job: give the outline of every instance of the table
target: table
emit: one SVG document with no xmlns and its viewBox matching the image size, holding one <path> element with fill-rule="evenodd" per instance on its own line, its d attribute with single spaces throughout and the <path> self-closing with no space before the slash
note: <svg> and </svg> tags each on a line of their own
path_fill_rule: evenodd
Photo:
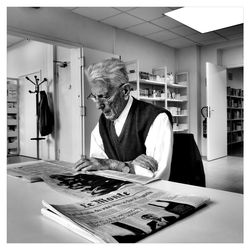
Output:
<svg viewBox="0 0 250 250">
<path fill-rule="evenodd" d="M 239 243 L 243 242 L 243 195 L 241 194 L 200 187 L 159 180 L 148 185 L 162 190 L 168 190 L 172 192 L 184 194 L 191 194 L 210 197 L 211 203 L 207 206 L 199 210 L 190 216 L 185 218 L 166 228 L 146 238 L 139 242 L 146 243 L 152 242 L 155 243 L 215 243 Z M 28 183 L 20 179 L 8 176 L 7 183 L 7 243 L 82 243 L 88 241 L 56 223 L 41 215 L 40 210 L 42 206 L 40 202 L 43 200 L 57 204 L 71 203 L 77 200 L 64 195 L 53 190 L 43 182 L 33 183 Z"/>
</svg>

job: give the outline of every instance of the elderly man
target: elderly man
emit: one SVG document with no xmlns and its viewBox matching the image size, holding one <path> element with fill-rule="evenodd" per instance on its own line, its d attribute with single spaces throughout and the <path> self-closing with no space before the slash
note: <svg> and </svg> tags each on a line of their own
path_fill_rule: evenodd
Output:
<svg viewBox="0 0 250 250">
<path fill-rule="evenodd" d="M 171 114 L 165 109 L 136 99 L 130 96 L 130 87 L 125 64 L 121 60 L 112 58 L 90 66 L 85 72 L 89 82 L 92 93 L 87 97 L 96 103 L 96 107 L 102 111 L 99 121 L 92 132 L 91 137 L 90 154 L 91 158 L 84 158 L 79 160 L 74 166 L 77 171 L 89 171 L 107 169 L 153 177 L 158 177 L 165 179 L 169 179 L 172 153 L 173 137 Z"/>
</svg>

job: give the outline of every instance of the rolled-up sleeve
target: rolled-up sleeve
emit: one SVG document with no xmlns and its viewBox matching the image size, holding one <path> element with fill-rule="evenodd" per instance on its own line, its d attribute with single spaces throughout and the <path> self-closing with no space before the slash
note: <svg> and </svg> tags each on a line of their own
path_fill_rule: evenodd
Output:
<svg viewBox="0 0 250 250">
<path fill-rule="evenodd" d="M 99 132 L 99 123 L 97 123 L 97 124 L 93 130 L 91 134 L 90 149 L 90 157 L 94 157 L 104 159 L 108 159 L 108 158 L 104 150 L 104 147 L 102 139 Z"/>
<path fill-rule="evenodd" d="M 146 155 L 153 157 L 158 163 L 158 169 L 152 177 L 159 178 L 166 180 L 168 180 L 170 175 L 170 170 L 172 157 L 173 141 L 173 131 L 172 126 L 168 117 L 166 113 L 160 113 L 156 118 L 151 126 L 149 131 L 145 142 L 146 150 Z"/>
</svg>

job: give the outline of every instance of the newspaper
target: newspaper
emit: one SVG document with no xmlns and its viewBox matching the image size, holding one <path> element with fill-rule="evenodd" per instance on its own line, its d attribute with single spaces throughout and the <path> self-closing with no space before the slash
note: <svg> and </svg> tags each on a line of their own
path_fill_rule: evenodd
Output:
<svg viewBox="0 0 250 250">
<path fill-rule="evenodd" d="M 127 180 L 123 180 L 115 178 L 111 178 L 101 175 L 102 171 L 95 172 L 87 173 L 61 174 L 43 175 L 42 178 L 44 182 L 56 191 L 65 193 L 71 196 L 79 197 L 81 200 L 101 196 L 120 189 L 125 186 L 132 185 L 135 183 Z"/>
<path fill-rule="evenodd" d="M 15 177 L 22 178 L 22 179 L 32 183 L 35 182 L 43 181 L 42 176 L 48 174 L 61 174 L 70 173 L 72 174 L 76 172 L 74 171 L 73 171 L 72 167 L 66 166 L 67 165 L 58 164 L 55 162 L 44 161 L 40 160 L 41 161 L 36 161 L 21 163 L 9 165 L 7 169 L 7 174 Z"/>
<path fill-rule="evenodd" d="M 48 176 L 55 174 L 66 174 L 76 175 L 77 173 L 73 168 L 73 163 L 66 162 L 62 161 L 45 161 L 39 160 L 41 161 L 35 161 L 16 164 L 9 165 L 7 169 L 7 174 L 16 177 L 21 178 L 31 183 L 43 181 Z M 143 184 L 146 184 L 157 180 L 159 179 L 132 174 L 126 174 L 121 172 L 108 170 L 103 170 L 99 171 L 92 171 L 88 173 L 92 175 L 97 175 L 109 178 L 112 178 L 127 181 Z"/>
<path fill-rule="evenodd" d="M 92 242 L 105 242 L 110 243 L 114 242 L 125 243 L 132 243 L 137 242 L 154 233 L 195 212 L 198 208 L 207 203 L 209 199 L 206 197 L 190 196 L 185 196 L 162 191 L 137 184 L 132 185 L 125 185 L 118 190 L 98 196 L 84 198 L 79 202 L 73 204 L 57 205 L 50 204 L 42 200 L 43 207 L 40 212 L 45 216 L 53 220 L 83 237 Z"/>
</svg>

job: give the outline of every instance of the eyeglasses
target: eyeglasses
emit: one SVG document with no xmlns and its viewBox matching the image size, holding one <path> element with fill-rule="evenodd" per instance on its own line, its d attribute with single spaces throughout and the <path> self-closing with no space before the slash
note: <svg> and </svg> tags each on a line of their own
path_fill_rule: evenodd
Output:
<svg viewBox="0 0 250 250">
<path fill-rule="evenodd" d="M 89 93 L 91 94 L 87 96 L 87 99 L 89 99 L 93 101 L 94 102 L 99 102 L 108 104 L 112 102 L 117 92 L 116 90 L 111 96 L 107 97 L 103 96 L 104 95 L 99 95 L 97 96 L 91 93 Z M 119 89 L 125 85 L 126 83 L 121 85 L 117 88 Z"/>
</svg>

